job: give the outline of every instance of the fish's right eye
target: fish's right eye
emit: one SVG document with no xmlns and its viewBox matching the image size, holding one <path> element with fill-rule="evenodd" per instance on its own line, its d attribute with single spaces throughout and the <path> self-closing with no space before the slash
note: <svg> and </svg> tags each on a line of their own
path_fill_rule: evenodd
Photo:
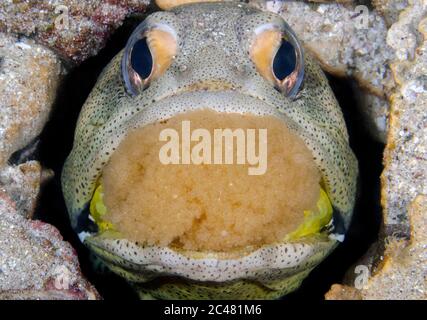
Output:
<svg viewBox="0 0 427 320">
<path fill-rule="evenodd" d="M 153 60 L 151 52 L 147 42 L 147 38 L 145 37 L 136 42 L 133 46 L 131 53 L 131 57 L 130 61 L 132 69 L 138 74 L 142 81 L 149 78 L 152 72 L 153 66 Z"/>
</svg>

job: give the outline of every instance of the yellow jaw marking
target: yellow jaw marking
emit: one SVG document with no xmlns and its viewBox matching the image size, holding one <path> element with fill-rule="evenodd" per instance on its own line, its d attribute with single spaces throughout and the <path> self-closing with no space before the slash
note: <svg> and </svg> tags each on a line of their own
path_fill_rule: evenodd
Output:
<svg viewBox="0 0 427 320">
<path fill-rule="evenodd" d="M 333 209 L 328 196 L 324 190 L 320 187 L 320 195 L 317 204 L 317 211 L 308 210 L 304 211 L 304 221 L 298 228 L 287 236 L 284 240 L 295 240 L 300 238 L 318 233 L 329 223 L 332 217 Z M 95 191 L 95 192 L 90 204 L 90 213 L 97 224 L 101 232 L 114 229 L 112 223 L 103 220 L 103 216 L 107 213 L 107 209 L 103 201 L 103 188 L 101 184 L 99 184 Z"/>
</svg>

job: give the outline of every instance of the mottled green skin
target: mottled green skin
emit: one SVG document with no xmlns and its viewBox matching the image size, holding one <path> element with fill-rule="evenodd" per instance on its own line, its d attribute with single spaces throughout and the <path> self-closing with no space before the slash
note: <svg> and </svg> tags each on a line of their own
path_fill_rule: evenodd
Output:
<svg viewBox="0 0 427 320">
<path fill-rule="evenodd" d="M 224 112 L 250 112 L 256 114 L 277 116 L 305 141 L 322 173 L 325 188 L 344 225 L 348 226 L 354 205 L 357 173 L 357 162 L 348 144 L 348 137 L 340 109 L 323 73 L 317 64 L 309 55 L 305 55 L 305 77 L 302 88 L 295 100 L 290 100 L 273 88 L 272 84 L 259 74 L 249 56 L 248 49 L 256 29 L 264 25 L 273 25 L 280 29 L 288 28 L 281 18 L 271 13 L 261 12 L 245 5 L 209 3 L 180 6 L 169 12 L 155 12 L 144 21 L 148 25 L 166 25 L 177 33 L 178 52 L 171 66 L 143 92 L 135 96 L 128 95 L 123 83 L 120 66 L 123 51 L 116 56 L 105 69 L 87 100 L 79 117 L 73 149 L 65 164 L 62 177 L 63 190 L 72 225 L 87 245 L 114 271 L 133 283 L 143 298 L 150 296 L 158 298 L 257 298 L 276 298 L 296 289 L 309 272 L 336 246 L 336 241 L 323 234 L 304 238 L 296 242 L 285 242 L 229 253 L 196 253 L 161 247 L 151 247 L 133 243 L 113 231 L 100 234 L 82 232 L 80 222 L 87 214 L 87 207 L 103 167 L 115 149 L 130 130 L 154 121 L 168 118 L 179 112 L 205 107 Z M 206 90 L 206 82 L 222 84 Z"/>
</svg>

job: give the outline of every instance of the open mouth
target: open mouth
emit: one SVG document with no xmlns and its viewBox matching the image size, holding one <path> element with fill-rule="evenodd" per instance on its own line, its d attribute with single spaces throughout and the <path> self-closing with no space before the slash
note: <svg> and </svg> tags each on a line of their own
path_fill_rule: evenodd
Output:
<svg viewBox="0 0 427 320">
<path fill-rule="evenodd" d="M 165 246 L 179 250 L 198 252 L 228 252 L 288 241 L 297 241 L 302 238 L 323 234 L 332 218 L 332 206 L 322 184 L 321 176 L 310 151 L 299 137 L 288 129 L 284 121 L 272 116 L 216 112 L 209 109 L 200 109 L 195 111 L 180 113 L 166 120 L 159 121 L 134 129 L 122 141 L 104 168 L 90 205 L 90 213 L 101 231 L 118 233 L 120 237 L 148 246 Z M 170 133 L 167 139 L 159 139 L 165 131 L 176 133 L 176 137 Z M 251 176 L 249 168 L 265 168 Z M 185 128 L 182 123 L 191 124 L 192 132 Z M 161 160 L 162 150 L 170 162 Z M 219 139 L 215 130 L 223 130 Z M 265 130 L 266 135 L 262 138 L 259 130 Z M 228 140 L 223 131 L 228 129 Z M 222 148 L 218 153 L 218 140 Z M 250 140 L 250 129 L 254 139 Z M 232 153 L 227 159 L 227 151 Z"/>
</svg>

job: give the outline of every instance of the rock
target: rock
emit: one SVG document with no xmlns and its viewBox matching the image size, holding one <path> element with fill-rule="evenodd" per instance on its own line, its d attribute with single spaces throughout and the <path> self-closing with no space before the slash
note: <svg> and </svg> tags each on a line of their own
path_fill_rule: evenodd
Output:
<svg viewBox="0 0 427 320">
<path fill-rule="evenodd" d="M 41 131 L 48 118 L 51 107 L 56 96 L 56 92 L 60 81 L 61 63 L 54 53 L 31 40 L 19 39 L 0 33 L 0 107 L 1 111 L 0 118 L 0 168 L 4 166 L 14 152 L 24 147 L 32 141 Z"/>
<path fill-rule="evenodd" d="M 128 14 L 135 12 L 143 12 L 150 0 L 126 0 L 122 1 L 112 0 L 96 0 L 82 1 L 74 0 L 52 1 L 10 0 L 0 2 L 0 31 L 21 35 L 29 36 L 60 54 L 64 58 L 78 63 L 95 54 L 103 47 L 108 37 L 123 21 Z"/>
<path fill-rule="evenodd" d="M 390 44 L 395 50 L 408 53 L 403 55 L 397 54 L 397 58 L 391 65 L 398 88 L 391 98 L 390 127 L 386 149 L 384 155 L 384 163 L 385 169 L 382 175 L 382 202 L 385 213 L 384 222 L 387 226 L 404 230 L 409 230 L 409 221 L 407 211 L 408 205 L 420 194 L 427 194 L 427 119 L 426 115 L 427 105 L 427 5 L 426 1 L 409 1 L 410 5 L 400 16 L 399 21 L 391 27 L 387 38 Z M 405 39 L 417 39 L 416 45 Z"/>
<path fill-rule="evenodd" d="M 83 278 L 75 251 L 68 243 L 64 242 L 58 230 L 54 227 L 40 221 L 26 219 L 31 217 L 35 208 L 41 184 L 46 178 L 47 171 L 42 169 L 38 161 L 28 161 L 37 146 L 36 140 L 47 120 L 61 79 L 61 62 L 52 51 L 28 39 L 18 39 L 0 32 L 0 106 L 1 110 L 0 121 L 0 299 L 99 299 L 97 291 Z"/>
<path fill-rule="evenodd" d="M 407 241 L 400 238 L 389 237 L 385 249 L 381 264 L 376 272 L 372 272 L 372 276 L 366 279 L 366 283 L 358 289 L 347 285 L 333 285 L 330 290 L 325 296 L 326 299 L 333 300 L 353 299 L 374 300 L 418 299 L 423 300 L 427 300 L 427 253 L 426 249 L 427 245 L 427 195 L 419 195 L 411 204 L 408 211 L 411 222 L 411 240 Z"/>
<path fill-rule="evenodd" d="M 3 169 L 0 173 L 0 183 L 3 189 L 15 204 L 17 208 L 17 212 L 21 213 L 25 218 L 31 218 L 35 208 L 40 188 L 42 173 L 40 164 L 36 161 L 31 161 L 15 166 L 9 166 Z"/>
<path fill-rule="evenodd" d="M 401 239 L 390 239 L 384 254 L 385 258 L 381 270 L 370 278 L 365 288 L 362 292 L 363 298 L 371 300 L 386 299 L 427 299 L 427 253 L 426 249 L 427 245 L 427 196 L 423 195 L 417 197 L 410 205 L 408 214 L 411 221 L 411 240 L 408 242 Z"/>
<path fill-rule="evenodd" d="M 364 125 L 374 139 L 385 144 L 387 139 L 388 124 L 389 104 L 388 100 L 386 99 L 367 92 L 363 92 L 358 86 L 355 86 L 355 91 L 361 93 L 355 95 L 356 100 L 358 108 L 363 116 Z"/>
<path fill-rule="evenodd" d="M 409 0 L 409 5 L 399 16 L 399 20 L 390 27 L 387 37 L 388 44 L 396 51 L 395 60 L 390 64 L 397 86 L 391 97 L 390 125 L 384 157 L 384 170 L 382 174 L 382 191 L 383 223 L 380 240 L 374 245 L 379 249 L 366 255 L 374 262 L 366 264 L 369 272 L 365 285 L 358 289 L 361 299 L 427 299 L 427 167 L 427 54 L 427 3 L 422 0 Z M 325 296 L 329 299 L 340 299 L 344 296 L 354 296 L 354 283 L 347 283 L 347 286 L 333 287 Z"/>
<path fill-rule="evenodd" d="M 361 296 L 360 292 L 356 289 L 352 287 L 342 285 L 334 284 L 331 288 L 329 292 L 326 293 L 325 298 L 327 300 L 361 300 Z"/>
<path fill-rule="evenodd" d="M 408 1 L 406 0 L 372 0 L 372 4 L 379 13 L 384 17 L 386 22 L 388 26 L 390 26 L 398 20 L 399 13 L 403 10 L 408 6 Z"/>
<path fill-rule="evenodd" d="M 70 300 L 91 299 L 100 299 L 99 294 L 82 276 L 75 251 L 68 243 L 64 242 L 58 230 L 52 226 L 37 220 L 27 220 L 22 215 L 18 214 L 13 202 L 5 193 L 0 192 L 0 300 L 5 299 L 66 299 Z"/>
</svg>

